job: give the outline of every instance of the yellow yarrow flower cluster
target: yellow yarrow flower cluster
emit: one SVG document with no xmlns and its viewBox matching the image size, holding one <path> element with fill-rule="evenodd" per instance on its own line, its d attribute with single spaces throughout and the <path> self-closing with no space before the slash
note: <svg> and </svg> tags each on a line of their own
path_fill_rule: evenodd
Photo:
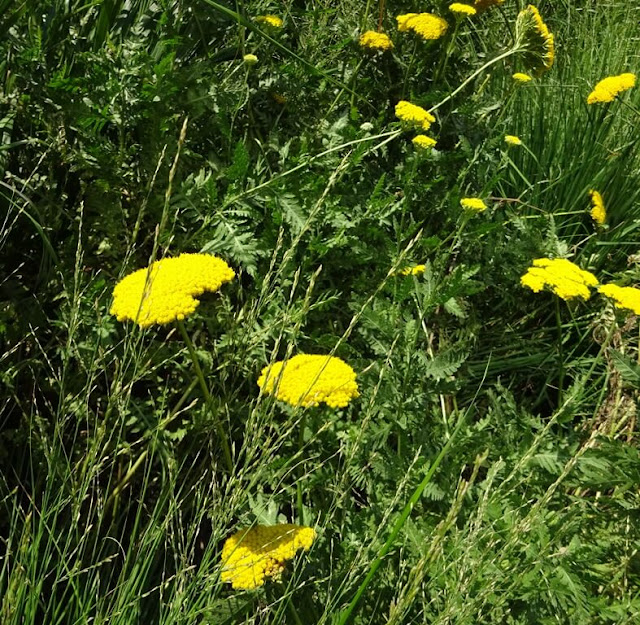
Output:
<svg viewBox="0 0 640 625">
<path fill-rule="evenodd" d="M 256 22 L 265 24 L 271 27 L 276 28 L 282 28 L 283 24 L 283 20 L 279 17 L 271 14 L 259 16 L 255 18 Z"/>
<path fill-rule="evenodd" d="M 522 145 L 522 141 L 519 137 L 511 135 L 505 135 L 504 139 L 507 144 L 511 146 L 518 146 Z"/>
<path fill-rule="evenodd" d="M 523 57 L 524 63 L 533 70 L 542 71 L 551 69 L 555 58 L 555 46 L 554 37 L 543 20 L 537 8 L 533 5 L 529 5 L 519 13 L 516 22 L 516 39 L 518 46 L 524 53 Z"/>
<path fill-rule="evenodd" d="M 395 114 L 399 119 L 412 125 L 421 127 L 425 131 L 429 129 L 432 123 L 435 122 L 435 117 L 427 111 L 421 107 L 410 103 L 410 102 L 402 100 L 403 101 L 398 102 L 395 108 Z"/>
<path fill-rule="evenodd" d="M 359 45 L 364 48 L 374 51 L 388 51 L 394 48 L 393 43 L 387 34 L 369 30 L 362 34 L 359 39 Z"/>
<path fill-rule="evenodd" d="M 611 284 L 599 287 L 599 292 L 614 301 L 614 305 L 618 308 L 630 310 L 636 314 L 640 314 L 640 289 L 633 287 L 621 287 Z"/>
<path fill-rule="evenodd" d="M 309 550 L 315 538 L 316 534 L 313 528 L 288 524 L 280 524 L 273 526 L 257 526 L 235 533 L 225 541 L 221 555 L 222 567 L 221 578 L 223 582 L 231 583 L 234 589 L 254 589 L 264 584 L 267 578 L 279 577 L 284 569 L 286 561 L 292 559 L 300 549 Z"/>
<path fill-rule="evenodd" d="M 221 259 L 215 256 L 206 254 L 182 254 L 177 257 L 163 259 L 155 262 L 148 268 L 138 270 L 127 276 L 116 285 L 113 292 L 113 302 L 110 311 L 119 321 L 130 320 L 135 321 L 140 327 L 145 328 L 155 324 L 165 324 L 175 320 L 182 320 L 194 312 L 200 301 L 195 298 L 205 292 L 216 292 L 223 284 L 232 280 L 236 273 Z"/>
<path fill-rule="evenodd" d="M 522 83 L 526 83 L 532 81 L 532 77 L 529 75 L 525 73 L 519 72 L 517 72 L 513 74 L 512 78 L 517 82 Z"/>
<path fill-rule="evenodd" d="M 498 6 L 503 4 L 505 0 L 475 0 L 474 5 L 477 11 L 482 11 L 487 9 L 493 6 Z"/>
<path fill-rule="evenodd" d="M 258 58 L 256 55 L 252 54 L 244 54 L 243 59 L 244 63 L 249 66 L 252 66 L 258 63 Z"/>
<path fill-rule="evenodd" d="M 471 16 L 476 15 L 477 11 L 473 6 L 466 4 L 456 2 L 449 5 L 448 9 L 456 15 Z"/>
<path fill-rule="evenodd" d="M 596 84 L 595 88 L 589 95 L 587 99 L 587 104 L 602 103 L 612 102 L 619 94 L 635 86 L 636 80 L 635 74 L 631 73 L 625 73 L 620 75 L 607 77 Z"/>
<path fill-rule="evenodd" d="M 404 276 L 413 275 L 423 275 L 426 269 L 426 265 L 420 264 L 413 267 L 406 267 L 402 269 L 399 273 Z"/>
<path fill-rule="evenodd" d="M 577 265 L 566 259 L 553 259 L 542 258 L 533 260 L 533 264 L 520 279 L 521 284 L 537 293 L 543 290 L 546 285 L 551 291 L 563 299 L 567 300 L 579 297 L 585 300 L 589 300 L 591 293 L 589 288 L 597 286 L 598 281 L 592 273 L 581 269 Z"/>
<path fill-rule="evenodd" d="M 396 16 L 399 32 L 413 31 L 425 40 L 435 40 L 441 38 L 446 32 L 448 28 L 448 23 L 441 17 L 428 13 L 411 13 L 407 14 Z"/>
<path fill-rule="evenodd" d="M 421 150 L 425 150 L 433 148 L 437 144 L 436 140 L 423 134 L 415 136 L 412 140 L 412 144 L 413 143 L 415 147 Z"/>
<path fill-rule="evenodd" d="M 460 200 L 461 206 L 465 209 L 473 212 L 480 213 L 486 210 L 487 206 L 483 200 L 479 198 L 464 198 Z"/>
<path fill-rule="evenodd" d="M 591 198 L 591 207 L 590 214 L 595 223 L 599 225 L 604 225 L 606 218 L 606 209 L 604 203 L 603 197 L 598 191 L 594 190 L 588 190 Z"/>
<path fill-rule="evenodd" d="M 353 398 L 359 397 L 356 374 L 350 366 L 339 358 L 331 356 L 299 354 L 286 361 L 280 361 L 264 367 L 258 380 L 258 385 L 263 392 L 274 395 L 278 399 L 294 406 L 308 407 L 317 405 L 323 402 L 331 408 L 346 407 Z"/>
</svg>

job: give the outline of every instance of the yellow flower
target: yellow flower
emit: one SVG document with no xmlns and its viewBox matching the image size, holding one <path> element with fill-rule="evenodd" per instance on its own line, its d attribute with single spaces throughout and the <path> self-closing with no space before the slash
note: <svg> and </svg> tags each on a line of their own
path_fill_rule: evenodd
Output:
<svg viewBox="0 0 640 625">
<path fill-rule="evenodd" d="M 511 146 L 518 146 L 522 145 L 522 142 L 520 138 L 516 136 L 510 135 L 505 135 L 504 139 L 507 144 Z"/>
<path fill-rule="evenodd" d="M 442 18 L 429 13 L 410 13 L 408 14 L 400 15 L 396 17 L 399 32 L 405 32 L 411 30 L 426 40 L 433 40 L 438 39 L 446 33 L 449 24 Z"/>
<path fill-rule="evenodd" d="M 636 80 L 635 74 L 631 73 L 625 73 L 615 76 L 611 76 L 604 79 L 597 83 L 594 89 L 589 95 L 587 99 L 587 104 L 602 103 L 612 102 L 619 94 L 635 86 Z"/>
<path fill-rule="evenodd" d="M 474 6 L 478 11 L 482 11 L 487 9 L 493 6 L 498 6 L 504 3 L 505 0 L 475 0 Z"/>
<path fill-rule="evenodd" d="M 640 314 L 640 289 L 633 287 L 621 287 L 611 284 L 599 287 L 599 292 L 608 297 L 614 300 L 614 305 L 618 308 L 630 310 L 636 314 Z"/>
<path fill-rule="evenodd" d="M 590 193 L 592 208 L 591 206 L 590 214 L 595 223 L 599 225 L 604 225 L 606 218 L 606 210 L 602 196 L 598 191 L 594 190 L 589 190 L 589 195 Z"/>
<path fill-rule="evenodd" d="M 413 275 L 420 275 L 425 273 L 426 267 L 424 264 L 420 264 L 413 267 L 406 267 L 402 269 L 399 273 L 404 276 Z"/>
<path fill-rule="evenodd" d="M 477 11 L 475 7 L 465 4 L 456 2 L 449 5 L 449 10 L 454 13 L 458 15 L 471 16 L 476 15 Z"/>
<path fill-rule="evenodd" d="M 522 83 L 526 83 L 532 81 L 532 77 L 525 73 L 517 72 L 513 74 L 512 78 L 517 82 Z"/>
<path fill-rule="evenodd" d="M 436 145 L 436 140 L 432 138 L 422 134 L 415 136 L 412 140 L 412 142 L 418 149 L 425 150 L 432 148 Z"/>
<path fill-rule="evenodd" d="M 542 258 L 533 260 L 533 264 L 520 279 L 521 284 L 537 293 L 547 286 L 557 295 L 563 299 L 567 300 L 578 297 L 588 301 L 591 294 L 589 287 L 595 287 L 598 283 L 596 277 L 591 273 L 582 269 L 567 259 L 553 259 Z"/>
<path fill-rule="evenodd" d="M 258 63 L 258 58 L 256 55 L 252 54 L 244 54 L 243 59 L 244 63 L 250 66 L 252 66 Z"/>
<path fill-rule="evenodd" d="M 274 28 L 282 28 L 283 24 L 283 20 L 279 17 L 274 15 L 268 14 L 269 15 L 264 15 L 256 17 L 255 20 L 256 22 L 266 24 Z"/>
<path fill-rule="evenodd" d="M 193 312 L 200 303 L 196 297 L 207 291 L 212 292 L 217 291 L 223 284 L 232 280 L 235 276 L 234 271 L 220 258 L 206 254 L 182 254 L 177 257 L 163 259 L 155 262 L 148 268 L 138 270 L 123 278 L 115 287 L 113 293 L 113 302 L 110 311 L 119 321 L 130 320 L 135 321 L 140 327 L 145 328 L 155 324 L 165 324 L 175 320 L 182 320 Z"/>
<path fill-rule="evenodd" d="M 221 556 L 222 564 L 221 581 L 231 583 L 234 589 L 254 589 L 264 584 L 266 578 L 280 576 L 284 569 L 286 561 L 292 559 L 300 549 L 309 550 L 315 538 L 316 534 L 313 528 L 288 524 L 281 524 L 273 526 L 257 526 L 235 533 L 225 541 Z"/>
<path fill-rule="evenodd" d="M 420 106 L 414 105 L 407 101 L 401 100 L 403 101 L 398 102 L 395 108 L 395 114 L 400 120 L 420 127 L 426 131 L 435 120 L 434 116 Z"/>
<path fill-rule="evenodd" d="M 554 37 L 543 20 L 537 8 L 530 4 L 518 14 L 516 25 L 516 39 L 518 46 L 523 52 L 523 60 L 531 69 L 539 72 L 551 69 L 555 56 L 555 48 Z"/>
<path fill-rule="evenodd" d="M 279 361 L 264 367 L 258 380 L 258 385 L 264 393 L 273 394 L 276 398 L 293 406 L 315 406 L 322 402 L 333 408 L 344 407 L 354 398 L 359 396 L 355 372 L 349 365 L 339 358 L 330 356 L 299 354 L 286 361 Z"/>
<path fill-rule="evenodd" d="M 487 208 L 487 206 L 483 200 L 478 198 L 464 198 L 459 201 L 461 205 L 464 209 L 479 213 L 485 211 Z"/>
<path fill-rule="evenodd" d="M 393 43 L 388 35 L 371 30 L 369 30 L 362 34 L 359 39 L 359 45 L 364 48 L 375 51 L 387 51 L 393 49 Z"/>
</svg>

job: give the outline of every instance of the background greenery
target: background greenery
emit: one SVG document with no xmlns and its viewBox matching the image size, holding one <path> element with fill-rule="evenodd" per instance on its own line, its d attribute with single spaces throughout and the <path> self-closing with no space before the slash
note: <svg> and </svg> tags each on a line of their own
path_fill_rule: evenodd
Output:
<svg viewBox="0 0 640 625">
<path fill-rule="evenodd" d="M 527 4 L 514 0 L 461 23 L 455 35 L 429 45 L 395 29 L 395 15 L 420 9 L 450 17 L 446 2 L 242 1 L 223 6 L 213 2 L 0 0 L 0 318 L 2 397 L 0 424 L 0 622 L 5 623 L 212 623 L 339 623 L 414 490 L 449 446 L 349 619 L 354 623 L 637 623 L 640 615 L 638 392 L 640 377 L 637 318 L 614 311 L 600 296 L 570 304 L 522 289 L 518 277 L 539 256 L 566 256 L 604 281 L 639 283 L 640 167 L 637 113 L 622 102 L 588 108 L 585 98 L 598 79 L 640 67 L 640 7 L 622 0 L 540 1 L 539 8 L 557 41 L 554 69 L 525 86 L 515 86 L 510 74 L 526 69 L 517 55 L 494 65 L 438 111 L 433 155 L 416 154 L 407 131 L 395 136 L 394 104 L 403 97 L 428 108 L 441 101 L 479 67 L 509 47 L 516 13 Z M 121 276 L 147 264 L 154 248 L 161 255 L 204 250 L 224 257 L 240 275 L 218 295 L 206 297 L 188 325 L 212 392 L 213 406 L 204 406 L 185 345 L 173 324 L 141 331 L 108 315 L 112 288 Z M 263 366 L 294 352 L 335 353 L 356 368 L 362 396 L 346 410 L 295 410 L 258 395 L 256 381 Z M 292 562 L 282 580 L 251 592 L 236 592 L 220 582 L 220 550 L 227 535 L 256 523 L 294 522 L 315 526 L 319 535 L 311 551 Z M 377 26 L 380 7 L 383 27 L 396 42 L 393 54 L 370 57 L 357 46 L 358 33 Z M 212 409 L 230 433 L 236 469 L 231 477 L 222 468 Z M 607 227 L 597 231 L 588 215 L 590 187 L 602 191 L 609 212 Z M 276 13 L 285 19 L 282 31 L 261 30 L 232 15 Z M 458 205 L 464 196 L 488 197 L 488 212 L 467 220 Z M 427 264 L 424 276 L 400 277 L 392 272 L 417 262 Z M 525 146 L 506 149 L 504 134 L 519 135 Z M 640 88 L 623 98 L 640 109 Z M 259 56 L 255 68 L 242 63 L 245 52 Z"/>
</svg>

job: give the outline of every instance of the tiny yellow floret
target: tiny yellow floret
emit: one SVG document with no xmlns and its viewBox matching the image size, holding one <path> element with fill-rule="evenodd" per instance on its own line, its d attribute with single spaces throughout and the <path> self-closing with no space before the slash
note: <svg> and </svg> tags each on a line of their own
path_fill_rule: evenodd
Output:
<svg viewBox="0 0 640 625">
<path fill-rule="evenodd" d="M 606 221 L 606 210 L 602 196 L 597 190 L 588 190 L 591 198 L 591 205 L 590 214 L 594 222 L 599 225 L 603 225 Z"/>
<path fill-rule="evenodd" d="M 620 75 L 607 77 L 596 84 L 595 88 L 589 95 L 587 99 L 587 104 L 602 103 L 612 102 L 619 94 L 634 87 L 636 82 L 636 76 L 632 73 L 625 73 Z"/>
<path fill-rule="evenodd" d="M 591 273 L 582 269 L 567 259 L 555 259 L 541 258 L 534 260 L 532 265 L 520 279 L 521 284 L 537 293 L 543 290 L 546 285 L 554 293 L 563 299 L 567 300 L 579 297 L 585 300 L 589 299 L 591 295 L 590 288 L 598 285 L 598 279 Z"/>
<path fill-rule="evenodd" d="M 446 32 L 448 28 L 448 23 L 441 17 L 428 13 L 411 13 L 400 15 L 396 17 L 399 32 L 413 31 L 425 40 L 435 40 L 441 38 Z"/>
<path fill-rule="evenodd" d="M 512 78 L 517 82 L 521 83 L 525 83 L 529 82 L 533 80 L 531 76 L 525 73 L 519 72 L 517 72 L 512 75 Z"/>
<path fill-rule="evenodd" d="M 262 15 L 255 18 L 255 22 L 262 23 L 274 28 L 282 28 L 283 24 L 283 20 L 279 17 L 271 14 Z"/>
<path fill-rule="evenodd" d="M 487 206 L 483 200 L 479 198 L 464 198 L 460 200 L 461 206 L 465 209 L 473 212 L 480 213 L 486 210 Z"/>
<path fill-rule="evenodd" d="M 472 16 L 476 14 L 477 10 L 473 6 L 466 4 L 456 2 L 449 5 L 449 10 L 455 14 L 465 16 Z"/>
<path fill-rule="evenodd" d="M 420 264 L 412 267 L 406 267 L 402 269 L 399 273 L 404 276 L 413 275 L 423 275 L 426 269 L 426 265 Z"/>
<path fill-rule="evenodd" d="M 398 102 L 395 108 L 395 115 L 401 120 L 405 122 L 422 128 L 422 130 L 428 130 L 432 123 L 435 122 L 435 117 L 427 111 L 421 107 L 410 103 L 410 102 L 402 100 L 403 101 Z"/>
<path fill-rule="evenodd" d="M 263 585 L 267 578 L 278 578 L 284 570 L 286 561 L 291 560 L 300 549 L 309 550 L 316 536 L 313 528 L 289 524 L 281 524 L 272 526 L 257 526 L 237 532 L 225 541 L 221 556 L 222 566 L 221 581 L 231 583 L 232 588 L 241 590 L 254 589 Z"/>
<path fill-rule="evenodd" d="M 433 148 L 436 144 L 436 140 L 426 135 L 421 134 L 416 136 L 412 139 L 412 143 L 413 143 L 415 147 L 421 150 L 425 150 Z"/>
<path fill-rule="evenodd" d="M 110 311 L 119 321 L 132 320 L 143 328 L 156 324 L 166 324 L 175 320 L 182 320 L 194 312 L 200 302 L 196 297 L 206 292 L 216 292 L 223 284 L 232 280 L 236 273 L 221 259 L 215 256 L 206 254 L 182 254 L 177 257 L 164 259 L 154 262 L 150 267 L 138 270 L 123 278 L 115 287 L 113 293 L 113 301 Z"/>
<path fill-rule="evenodd" d="M 264 367 L 258 380 L 258 386 L 265 393 L 274 395 L 277 399 L 293 406 L 311 407 L 323 403 L 332 408 L 342 408 L 347 406 L 351 400 L 359 396 L 355 370 L 337 356 L 299 354 L 286 361 L 279 361 Z"/>
<path fill-rule="evenodd" d="M 507 144 L 511 146 L 518 146 L 522 145 L 522 141 L 519 137 L 512 135 L 505 135 L 504 139 Z"/>
<path fill-rule="evenodd" d="M 369 30 L 362 34 L 359 39 L 359 45 L 364 48 L 373 51 L 388 51 L 394 48 L 393 43 L 387 34 Z"/>
<path fill-rule="evenodd" d="M 620 287 L 616 285 L 610 284 L 599 287 L 599 292 L 614 301 L 614 305 L 618 308 L 629 310 L 638 315 L 640 315 L 640 289 L 633 287 Z"/>
</svg>

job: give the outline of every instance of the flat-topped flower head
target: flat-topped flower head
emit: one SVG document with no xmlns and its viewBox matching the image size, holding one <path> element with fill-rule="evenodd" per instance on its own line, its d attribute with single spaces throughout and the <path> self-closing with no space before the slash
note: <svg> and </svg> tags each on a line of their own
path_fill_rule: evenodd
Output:
<svg viewBox="0 0 640 625">
<path fill-rule="evenodd" d="M 369 30 L 362 34 L 359 39 L 359 45 L 364 48 L 371 51 L 388 51 L 394 48 L 393 43 L 389 36 L 384 33 L 377 32 L 372 30 Z"/>
<path fill-rule="evenodd" d="M 274 28 L 280 29 L 283 25 L 283 21 L 280 17 L 270 14 L 258 16 L 255 19 L 256 22 L 264 24 Z"/>
<path fill-rule="evenodd" d="M 254 589 L 263 585 L 267 578 L 278 578 L 284 570 L 286 561 L 291 560 L 300 549 L 309 550 L 315 538 L 316 534 L 313 528 L 289 524 L 281 524 L 272 526 L 257 526 L 237 532 L 225 541 L 221 555 L 222 567 L 221 578 L 223 582 L 231 583 L 232 588 L 241 590 Z"/>
<path fill-rule="evenodd" d="M 256 65 L 258 62 L 258 58 L 256 55 L 252 54 L 246 54 L 243 56 L 243 60 L 246 65 L 251 66 Z"/>
<path fill-rule="evenodd" d="M 519 72 L 517 72 L 512 75 L 513 80 L 517 82 L 522 84 L 527 83 L 533 80 L 531 76 L 525 73 Z"/>
<path fill-rule="evenodd" d="M 523 53 L 523 63 L 533 71 L 542 72 L 551 69 L 555 58 L 555 46 L 554 37 L 543 20 L 537 8 L 531 4 L 519 13 L 516 22 L 516 37 L 517 45 Z"/>
<path fill-rule="evenodd" d="M 423 134 L 415 136 L 412 140 L 413 145 L 420 150 L 428 150 L 433 148 L 436 144 L 436 140 Z"/>
<path fill-rule="evenodd" d="M 620 75 L 607 77 L 597 83 L 594 89 L 589 95 L 587 99 L 587 104 L 602 103 L 612 102 L 619 94 L 634 87 L 636 82 L 636 76 L 632 73 L 625 73 Z"/>
<path fill-rule="evenodd" d="M 606 221 L 606 209 L 602 195 L 597 190 L 589 190 L 591 201 L 591 205 L 590 214 L 594 222 L 598 225 L 604 225 Z"/>
<path fill-rule="evenodd" d="M 474 0 L 474 6 L 478 12 L 483 11 L 494 6 L 499 6 L 503 4 L 505 0 Z"/>
<path fill-rule="evenodd" d="M 200 302 L 196 297 L 206 292 L 216 292 L 223 284 L 232 280 L 236 273 L 221 259 L 215 256 L 206 254 L 182 254 L 177 257 L 158 260 L 149 267 L 135 271 L 124 278 L 115 286 L 113 293 L 113 301 L 110 311 L 119 321 L 132 320 L 143 328 L 156 324 L 165 324 L 177 320 L 182 320 L 194 312 Z"/>
<path fill-rule="evenodd" d="M 615 307 L 631 311 L 637 315 L 640 315 L 640 289 L 633 287 L 620 287 L 616 285 L 610 284 L 608 285 L 603 285 L 599 287 L 599 292 L 614 301 Z"/>
<path fill-rule="evenodd" d="M 421 107 L 413 104 L 407 101 L 402 100 L 397 103 L 395 110 L 395 115 L 402 121 L 415 126 L 419 127 L 423 130 L 428 130 L 433 122 L 435 122 L 435 117 L 427 111 Z"/>
<path fill-rule="evenodd" d="M 592 273 L 581 269 L 577 265 L 566 259 L 555 259 L 541 258 L 533 261 L 533 264 L 520 279 L 521 284 L 537 293 L 547 287 L 554 293 L 566 301 L 575 298 L 589 299 L 591 295 L 590 287 L 597 287 L 598 281 Z"/>
<path fill-rule="evenodd" d="M 449 10 L 457 16 L 472 16 L 477 13 L 477 9 L 470 5 L 462 3 L 455 2 L 449 5 Z"/>
<path fill-rule="evenodd" d="M 504 139 L 506 143 L 510 146 L 520 146 L 522 145 L 522 141 L 519 137 L 512 135 L 505 135 Z"/>
<path fill-rule="evenodd" d="M 334 356 L 299 354 L 286 361 L 279 361 L 264 367 L 258 380 L 258 386 L 265 393 L 274 395 L 277 399 L 293 406 L 311 407 L 323 403 L 332 408 L 346 407 L 351 400 L 359 396 L 355 371 L 341 359 Z"/>
<path fill-rule="evenodd" d="M 424 274 L 427 265 L 421 264 L 411 267 L 406 267 L 402 269 L 399 273 L 404 276 L 413 275 L 415 276 Z"/>
<path fill-rule="evenodd" d="M 466 210 L 476 213 L 481 213 L 487 209 L 487 205 L 482 199 L 478 198 L 464 198 L 460 200 L 461 206 Z"/>
<path fill-rule="evenodd" d="M 398 31 L 403 32 L 412 31 L 421 37 L 426 40 L 435 40 L 441 38 L 446 32 L 448 28 L 448 23 L 441 17 L 428 13 L 410 13 L 397 16 L 396 18 L 398 26 Z"/>
</svg>

